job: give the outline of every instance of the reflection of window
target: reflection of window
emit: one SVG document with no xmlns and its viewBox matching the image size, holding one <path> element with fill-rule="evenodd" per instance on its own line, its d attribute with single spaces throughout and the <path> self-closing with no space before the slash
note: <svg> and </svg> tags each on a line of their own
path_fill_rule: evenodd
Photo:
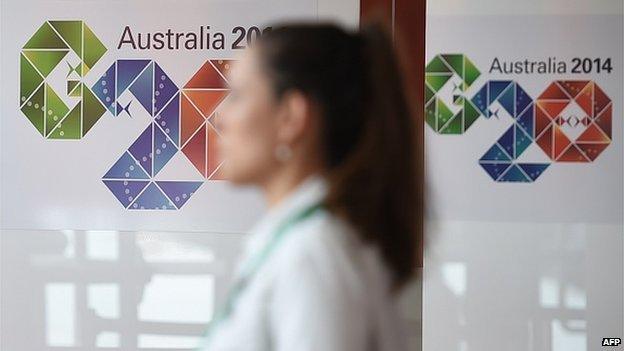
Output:
<svg viewBox="0 0 624 351">
<path fill-rule="evenodd" d="M 61 347 L 75 347 L 89 349 L 95 347 L 109 347 L 122 349 L 143 348 L 193 348 L 197 346 L 211 318 L 216 298 L 222 295 L 244 236 L 235 234 L 223 235 L 172 233 L 123 233 L 108 231 L 61 231 L 65 247 L 57 246 L 58 251 L 29 253 L 31 265 L 41 272 L 29 274 L 29 279 L 41 279 L 45 297 L 45 344 L 51 350 Z M 47 232 L 48 238 L 59 233 Z"/>
</svg>

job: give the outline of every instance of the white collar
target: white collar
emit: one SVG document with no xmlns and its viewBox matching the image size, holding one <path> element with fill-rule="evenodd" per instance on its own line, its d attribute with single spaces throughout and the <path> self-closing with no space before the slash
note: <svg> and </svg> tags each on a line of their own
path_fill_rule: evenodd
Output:
<svg viewBox="0 0 624 351">
<path fill-rule="evenodd" d="M 316 174 L 307 177 L 293 190 L 282 200 L 268 211 L 259 222 L 255 225 L 251 231 L 251 237 L 247 243 L 243 256 L 243 262 L 253 256 L 266 245 L 267 245 L 276 227 L 288 217 L 306 207 L 323 200 L 327 193 L 327 181 L 321 176 Z"/>
</svg>

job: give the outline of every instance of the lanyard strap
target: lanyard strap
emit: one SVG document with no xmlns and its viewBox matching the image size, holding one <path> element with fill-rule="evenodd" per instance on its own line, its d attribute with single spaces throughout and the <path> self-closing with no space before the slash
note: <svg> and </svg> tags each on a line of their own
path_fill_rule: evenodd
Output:
<svg viewBox="0 0 624 351">
<path fill-rule="evenodd" d="M 207 332 L 204 338 L 204 345 L 206 345 L 208 340 L 212 334 L 217 325 L 227 318 L 231 314 L 234 304 L 259 269 L 264 264 L 293 225 L 306 219 L 324 207 L 319 202 L 309 206 L 289 217 L 280 224 L 273 233 L 270 242 L 255 256 L 245 264 L 241 271 L 241 275 L 234 284 L 227 297 L 224 305 L 215 315 L 214 319 L 210 324 Z"/>
</svg>

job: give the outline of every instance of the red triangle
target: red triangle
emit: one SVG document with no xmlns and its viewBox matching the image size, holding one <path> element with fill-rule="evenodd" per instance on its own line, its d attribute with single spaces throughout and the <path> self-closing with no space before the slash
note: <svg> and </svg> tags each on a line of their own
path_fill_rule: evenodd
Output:
<svg viewBox="0 0 624 351">
<path fill-rule="evenodd" d="M 554 130 L 554 148 L 553 146 L 554 152 L 554 158 L 558 158 L 562 152 L 566 149 L 571 142 L 567 136 L 565 134 L 559 127 L 555 127 Z"/>
<path fill-rule="evenodd" d="M 553 159 L 552 147 L 553 135 L 553 129 L 552 125 L 549 125 L 547 129 L 536 139 L 536 142 L 545 153 L 552 159 Z"/>
<path fill-rule="evenodd" d="M 558 81 L 559 84 L 562 88 L 564 90 L 573 98 L 575 98 L 585 87 L 591 81 L 566 80 L 562 80 L 564 81 Z"/>
<path fill-rule="evenodd" d="M 212 126 L 208 124 L 207 129 L 206 137 L 207 139 L 206 143 L 207 147 L 207 168 L 205 177 L 207 178 L 216 170 L 220 163 L 218 151 L 218 140 L 219 136 L 216 131 Z"/>
<path fill-rule="evenodd" d="M 576 102 L 583 111 L 589 116 L 593 116 L 592 112 L 593 98 L 593 82 L 588 83 L 584 88 L 575 98 Z"/>
<path fill-rule="evenodd" d="M 223 100 L 229 91 L 227 90 L 212 90 L 208 91 L 204 90 L 185 90 L 184 92 L 187 96 L 199 110 L 205 118 L 209 118 Z"/>
<path fill-rule="evenodd" d="M 542 131 L 546 129 L 551 123 L 551 120 L 546 113 L 538 105 L 536 109 L 535 107 L 535 135 L 540 135 Z"/>
<path fill-rule="evenodd" d="M 553 82 L 546 88 L 538 98 L 537 100 L 548 99 L 569 99 L 569 97 L 559 86 L 556 82 Z"/>
<path fill-rule="evenodd" d="M 586 158 L 584 154 L 576 145 L 572 144 L 569 148 L 562 153 L 557 159 L 557 161 L 562 162 L 589 162 L 588 158 Z"/>
<path fill-rule="evenodd" d="M 565 108 L 569 103 L 569 99 L 568 101 L 544 101 L 542 100 L 537 102 L 538 106 L 540 106 L 546 113 L 551 119 L 554 119 L 560 115 L 560 114 Z"/>
<path fill-rule="evenodd" d="M 211 61 L 206 61 L 203 65 L 192 77 L 186 84 L 183 89 L 223 89 L 227 88 L 227 84 L 221 75 L 210 62 Z"/>
<path fill-rule="evenodd" d="M 583 152 L 586 156 L 588 158 L 592 161 L 593 161 L 601 154 L 604 149 L 609 146 L 609 143 L 586 143 L 582 144 L 577 144 L 577 145 Z"/>
<path fill-rule="evenodd" d="M 576 142 L 597 142 L 601 143 L 610 142 L 610 139 L 595 125 L 597 124 L 591 123 L 587 128 L 576 140 Z"/>
<path fill-rule="evenodd" d="M 593 117 L 601 113 L 604 108 L 611 102 L 610 98 L 603 92 L 597 84 L 594 84 L 594 113 Z"/>
<path fill-rule="evenodd" d="M 211 62 L 224 77 L 228 78 L 229 72 L 234 62 L 233 60 L 212 60 Z"/>
<path fill-rule="evenodd" d="M 201 174 L 205 176 L 206 170 L 206 130 L 204 125 L 189 141 L 182 149 L 183 152 Z"/>
<path fill-rule="evenodd" d="M 186 142 L 205 121 L 205 120 L 199 111 L 193 106 L 184 93 L 180 95 L 182 96 L 181 110 L 181 140 L 180 144 L 184 145 Z"/>
<path fill-rule="evenodd" d="M 596 123 L 609 139 L 612 137 L 612 104 L 607 107 L 595 118 L 594 123 Z"/>
</svg>

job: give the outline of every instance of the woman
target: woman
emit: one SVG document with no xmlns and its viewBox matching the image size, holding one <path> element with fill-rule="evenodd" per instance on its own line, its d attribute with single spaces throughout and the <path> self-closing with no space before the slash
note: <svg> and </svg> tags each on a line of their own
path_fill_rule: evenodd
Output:
<svg viewBox="0 0 624 351">
<path fill-rule="evenodd" d="M 270 211 L 254 229 L 230 295 L 208 331 L 202 350 L 352 351 L 371 350 L 402 350 L 404 346 L 395 306 L 396 295 L 412 276 L 417 244 L 415 235 L 420 201 L 415 185 L 422 180 L 418 169 L 413 117 L 409 112 L 391 42 L 378 26 L 366 27 L 359 32 L 350 33 L 331 25 L 300 24 L 275 28 L 244 52 L 230 72 L 231 93 L 221 112 L 223 175 L 234 183 L 260 186 L 266 198 Z"/>
</svg>

